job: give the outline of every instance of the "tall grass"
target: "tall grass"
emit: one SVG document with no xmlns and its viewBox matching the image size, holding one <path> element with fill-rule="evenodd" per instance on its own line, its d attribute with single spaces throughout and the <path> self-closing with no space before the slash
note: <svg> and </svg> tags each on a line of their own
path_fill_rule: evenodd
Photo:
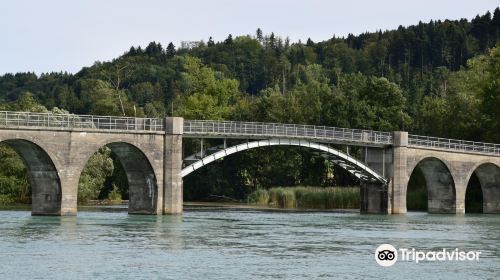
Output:
<svg viewBox="0 0 500 280">
<path fill-rule="evenodd" d="M 282 208 L 295 208 L 296 206 L 296 199 L 294 190 L 292 188 L 276 187 L 278 188 L 273 188 L 269 189 L 269 197 L 270 199 L 268 203 L 271 205 L 276 206 Z"/>
<path fill-rule="evenodd" d="M 257 190 L 253 192 L 249 195 L 247 199 L 249 204 L 267 205 L 269 200 L 269 194 L 267 190 L 263 189 L 257 189 Z"/>
<path fill-rule="evenodd" d="M 326 188 L 316 187 L 276 187 L 268 190 L 260 189 L 250 194 L 248 199 L 249 203 L 253 203 L 263 205 L 269 205 L 284 208 L 319 209 L 348 209 L 359 208 L 360 202 L 360 195 L 358 187 L 330 187 Z"/>
</svg>

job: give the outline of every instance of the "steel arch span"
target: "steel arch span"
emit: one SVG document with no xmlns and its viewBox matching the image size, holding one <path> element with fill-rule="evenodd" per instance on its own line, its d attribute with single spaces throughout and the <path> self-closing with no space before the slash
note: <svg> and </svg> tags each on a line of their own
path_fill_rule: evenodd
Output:
<svg viewBox="0 0 500 280">
<path fill-rule="evenodd" d="M 220 150 L 205 157 L 187 166 L 181 170 L 181 176 L 184 177 L 198 169 L 215 161 L 235 153 L 255 148 L 273 146 L 297 146 L 309 148 L 320 152 L 321 156 L 332 161 L 336 164 L 345 169 L 356 177 L 363 181 L 372 182 L 378 182 L 383 184 L 387 184 L 387 179 L 373 170 L 365 164 L 352 157 L 333 148 L 306 140 L 277 138 L 270 139 L 260 140 L 240 144 Z"/>
</svg>

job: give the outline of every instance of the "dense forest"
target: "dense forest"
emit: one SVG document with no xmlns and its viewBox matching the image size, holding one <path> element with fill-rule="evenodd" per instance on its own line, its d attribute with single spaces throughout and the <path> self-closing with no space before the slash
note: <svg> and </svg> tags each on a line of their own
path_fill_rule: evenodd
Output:
<svg viewBox="0 0 500 280">
<path fill-rule="evenodd" d="M 497 6 L 493 13 L 488 12 L 471 19 L 433 21 L 387 31 L 370 32 L 317 42 L 311 40 L 294 42 L 258 28 L 253 35 L 229 36 L 222 42 L 214 42 L 210 36 L 207 41 L 185 42 L 178 46 L 153 42 L 144 47 L 134 46 L 121 56 L 109 62 L 97 62 L 75 74 L 61 73 L 19 73 L 0 76 L 0 105 L 3 110 L 46 111 L 104 115 L 149 117 L 181 116 L 191 119 L 221 119 L 309 124 L 390 131 L 403 130 L 418 134 L 500 143 L 500 10 Z M 234 155 L 189 176 L 185 181 L 185 195 L 187 200 L 204 200 L 216 195 L 241 199 L 256 188 L 275 186 L 311 185 L 322 186 L 357 184 L 340 169 L 300 148 L 269 148 Z M 89 162 L 80 181 L 81 199 L 107 198 L 109 192 L 127 197 L 126 181 L 119 163 L 107 148 L 102 148 Z M 29 185 L 23 165 L 15 153 L 6 146 L 0 146 L 0 200 L 29 201 Z M 185 154 L 198 149 L 194 140 L 185 144 Z"/>
</svg>

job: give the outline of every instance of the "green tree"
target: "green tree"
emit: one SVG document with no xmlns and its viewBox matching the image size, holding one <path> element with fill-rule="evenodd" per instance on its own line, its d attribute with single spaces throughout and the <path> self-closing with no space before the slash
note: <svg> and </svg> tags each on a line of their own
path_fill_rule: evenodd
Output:
<svg viewBox="0 0 500 280">
<path fill-rule="evenodd" d="M 8 204 L 16 202 L 19 203 L 31 203 L 31 188 L 26 168 L 20 156 L 10 147 L 4 143 L 0 143 L 0 158 L 2 159 L 0 162 L 0 204 Z"/>
<path fill-rule="evenodd" d="M 111 176 L 113 172 L 113 161 L 110 157 L 112 151 L 108 148 L 104 147 L 90 157 L 81 174 L 79 183 L 78 188 L 78 203 L 83 203 L 89 200 L 93 200 L 98 198 L 100 193 L 104 187 L 104 183 L 107 177 Z"/>
<path fill-rule="evenodd" d="M 86 109 L 90 114 L 99 115 L 120 115 L 118 102 L 114 96 L 114 90 L 109 83 L 98 79 L 83 79 L 78 81 L 78 85 L 77 86 L 81 99 L 84 100 Z"/>
<path fill-rule="evenodd" d="M 171 58 L 175 56 L 176 52 L 175 46 L 174 45 L 171 41 L 167 46 L 166 51 L 166 56 L 169 58 Z"/>
<path fill-rule="evenodd" d="M 479 87 L 481 102 L 481 110 L 484 115 L 484 119 L 487 130 L 485 136 L 487 140 L 496 142 L 500 141 L 500 61 L 500 44 L 498 46 L 492 49 L 486 57 L 473 61 L 472 68 L 478 68 L 484 71 L 478 83 Z"/>
<path fill-rule="evenodd" d="M 180 85 L 180 89 L 183 94 L 178 96 L 175 102 L 177 105 L 177 114 L 186 118 L 199 119 L 223 119 L 228 117 L 231 113 L 234 105 L 239 93 L 239 84 L 237 80 L 225 78 L 220 72 L 215 72 L 210 68 L 202 65 L 199 59 L 191 57 L 185 57 L 184 70 L 181 75 Z"/>
</svg>

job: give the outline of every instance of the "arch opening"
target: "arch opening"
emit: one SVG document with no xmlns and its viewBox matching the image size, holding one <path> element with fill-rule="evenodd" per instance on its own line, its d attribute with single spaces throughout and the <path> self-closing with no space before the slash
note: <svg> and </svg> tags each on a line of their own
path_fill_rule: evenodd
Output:
<svg viewBox="0 0 500 280">
<path fill-rule="evenodd" d="M 407 210 L 410 211 L 428 211 L 428 191 L 424 175 L 421 168 L 418 165 L 413 171 L 410 177 L 407 188 L 406 200 Z"/>
<path fill-rule="evenodd" d="M 269 139 L 243 143 L 217 151 L 200 159 L 193 163 L 183 168 L 181 172 L 183 178 L 196 170 L 217 160 L 238 152 L 256 148 L 272 146 L 296 146 L 309 148 L 318 152 L 318 155 L 326 159 L 330 160 L 337 165 L 346 170 L 360 180 L 368 182 L 385 184 L 388 181 L 382 176 L 360 161 L 334 148 L 305 140 L 287 139 L 280 139 Z"/>
<path fill-rule="evenodd" d="M 194 176 L 187 176 L 184 180 L 184 200 L 189 201 L 248 201 L 252 203 L 256 203 L 253 198 L 256 193 L 266 193 L 266 198 L 261 198 L 258 203 L 303 208 L 307 205 L 314 208 L 345 207 L 359 206 L 360 200 L 359 186 L 360 182 L 359 178 L 343 168 L 348 167 L 352 172 L 356 171 L 345 162 L 341 162 L 341 158 L 324 152 L 318 148 L 319 144 L 303 141 L 298 146 L 299 140 L 292 141 L 287 140 L 271 146 L 269 140 L 257 141 L 245 143 L 241 140 L 227 139 L 222 145 L 220 139 L 205 139 L 203 143 L 197 142 L 185 149 L 183 164 L 184 168 L 188 168 L 192 164 L 202 160 L 204 164 L 196 168 Z M 206 160 L 219 151 L 222 156 L 215 159 Z M 340 154 L 338 147 L 323 146 Z M 360 151 L 352 149 L 351 154 L 359 155 Z M 343 166 L 335 165 L 333 158 L 339 161 Z M 342 201 L 334 199 L 344 197 Z M 297 145 L 289 144 L 296 141 Z"/>
<path fill-rule="evenodd" d="M 471 175 L 467 186 L 465 198 L 465 209 L 466 213 L 500 213 L 500 167 L 492 163 L 484 163 L 476 168 Z"/>
<path fill-rule="evenodd" d="M 456 213 L 456 197 L 455 184 L 451 173 L 444 162 L 437 158 L 430 157 L 422 160 L 417 164 L 413 170 L 408 183 L 406 192 L 407 208 L 409 210 L 426 211 L 432 213 Z"/>
<path fill-rule="evenodd" d="M 26 191 L 27 193 L 31 192 L 32 215 L 61 215 L 61 199 L 62 195 L 61 188 L 61 184 L 57 169 L 49 155 L 38 145 L 30 141 L 22 139 L 9 139 L 1 142 L 13 149 L 18 154 L 25 166 L 30 187 Z"/>
<path fill-rule="evenodd" d="M 114 142 L 105 145 L 90 157 L 80 175 L 78 191 L 79 203 L 82 203 L 90 199 L 106 199 L 115 200 L 128 199 L 128 214 L 157 214 L 158 187 L 155 173 L 148 159 L 140 149 L 131 144 L 123 142 Z"/>
<path fill-rule="evenodd" d="M 362 212 L 384 213 L 388 210 L 387 205 L 387 179 L 382 176 L 362 162 L 354 158 L 348 154 L 340 151 L 332 147 L 304 140 L 294 139 L 288 139 L 274 138 L 238 144 L 226 148 L 226 142 L 221 149 L 215 149 L 212 154 L 207 155 L 204 151 L 188 156 L 184 160 L 189 162 L 181 171 L 182 178 L 197 170 L 211 163 L 230 155 L 244 151 L 259 148 L 277 146 L 287 146 L 310 149 L 317 158 L 323 158 L 323 165 L 326 161 L 345 171 L 354 178 L 354 181 L 359 182 L 361 188 L 359 192 L 361 202 L 360 207 Z M 246 174 L 252 173 L 252 171 L 247 171 Z M 324 178 L 329 178 L 328 173 Z M 332 170 L 326 171 L 331 174 Z M 361 191 L 366 190 L 366 192 Z"/>
<path fill-rule="evenodd" d="M 465 197 L 465 213 L 483 213 L 483 193 L 481 188 L 481 184 L 477 175 L 475 171 L 471 176 L 469 181 L 467 185 Z"/>
</svg>

